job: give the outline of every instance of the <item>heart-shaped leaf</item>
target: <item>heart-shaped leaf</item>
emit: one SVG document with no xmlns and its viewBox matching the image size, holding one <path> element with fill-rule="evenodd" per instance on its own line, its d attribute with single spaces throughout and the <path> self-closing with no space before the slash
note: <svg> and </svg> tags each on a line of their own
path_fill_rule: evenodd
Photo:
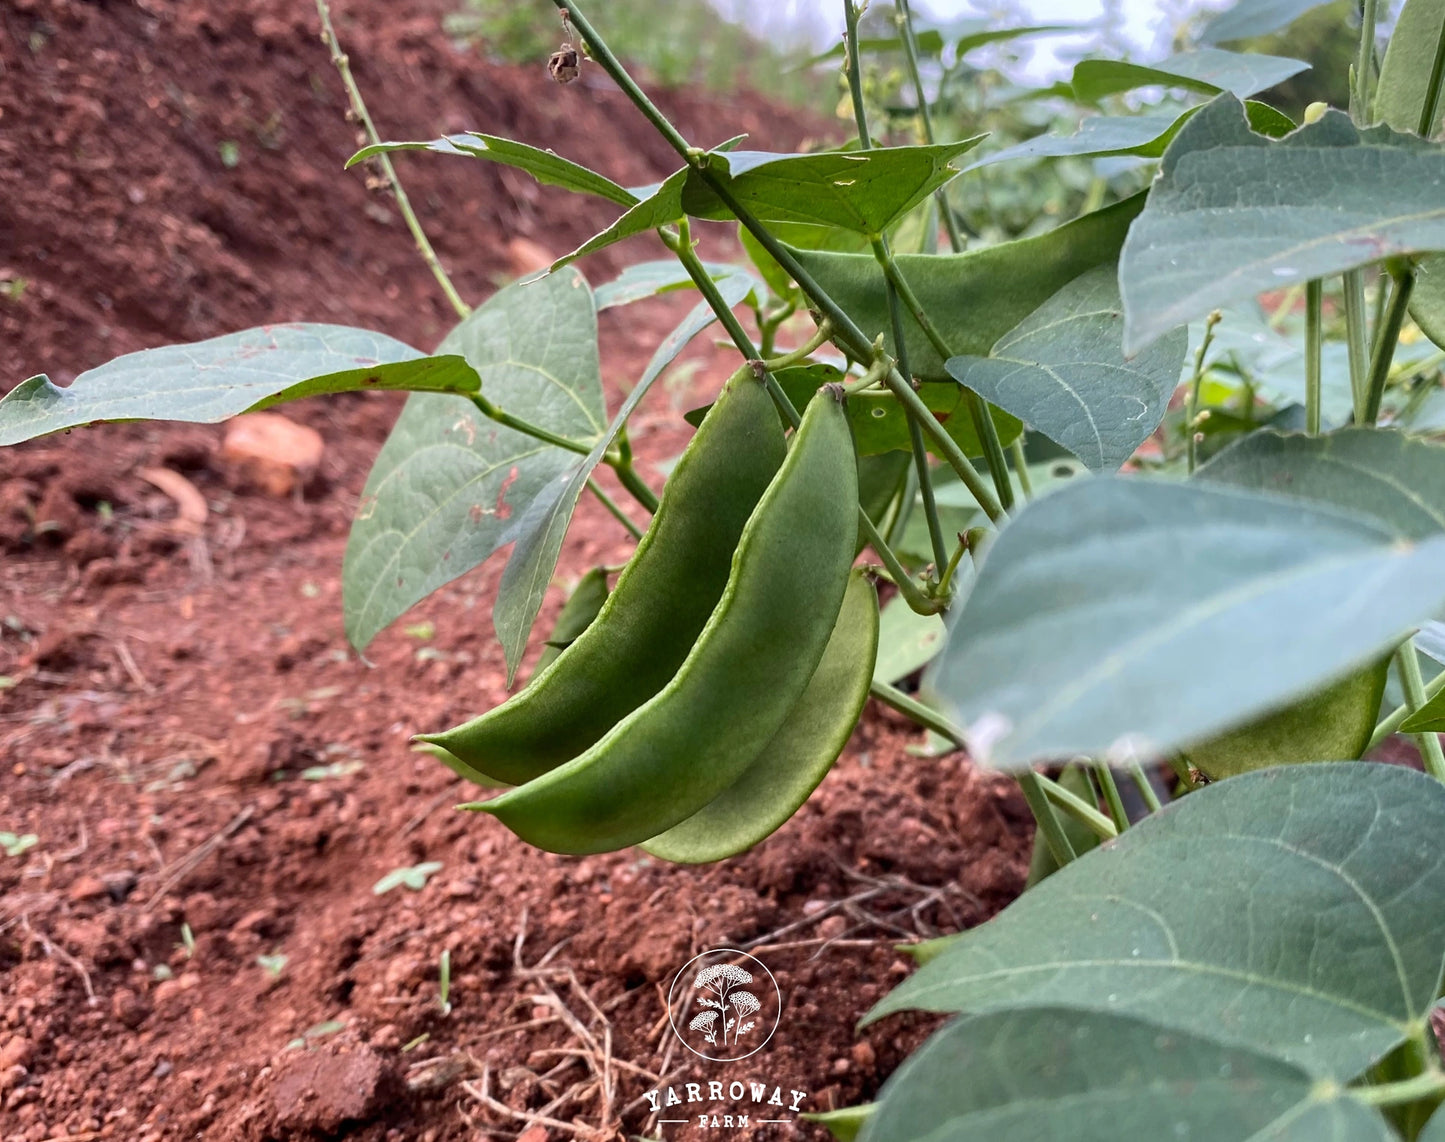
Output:
<svg viewBox="0 0 1445 1142">
<path fill-rule="evenodd" d="M 585 483 L 653 383 L 693 338 L 717 318 L 707 302 L 699 302 L 658 347 L 638 383 L 633 387 L 605 433 L 595 443 L 590 453 L 571 464 L 538 493 L 506 537 L 516 543 L 502 576 L 493 612 L 494 625 L 507 661 L 507 682 L 510 687 L 547 588 L 552 578 L 565 534 Z M 729 275 L 719 283 L 719 292 L 730 305 L 738 302 L 751 291 L 752 283 L 746 274 Z"/>
<path fill-rule="evenodd" d="M 1140 194 L 1039 236 L 958 254 L 895 256 L 901 272 L 953 354 L 986 356 L 994 344 L 1067 283 L 1095 266 L 1115 263 L 1127 229 L 1144 204 Z M 894 352 L 885 281 L 874 256 L 796 249 L 792 251 L 803 267 L 857 323 L 870 339 L 881 333 L 890 352 Z M 910 314 L 904 313 L 903 322 L 910 366 L 916 376 L 926 381 L 952 381 L 940 356 Z"/>
<path fill-rule="evenodd" d="M 945 366 L 956 380 L 1072 452 L 1094 471 L 1117 470 L 1161 423 L 1178 380 L 1188 344 L 1188 331 L 1181 327 L 1130 359 L 1122 351 L 1123 313 L 1114 266 L 1100 266 L 1069 283 L 996 343 L 989 357 L 954 357 Z"/>
<path fill-rule="evenodd" d="M 351 532 L 343 567 L 343 600 L 347 635 L 359 649 L 414 603 L 473 568 L 513 538 L 513 528 L 537 496 L 575 462 L 575 454 L 493 422 L 467 401 L 426 394 L 411 397 L 371 470 Z M 440 351 L 460 354 L 481 378 L 489 400 L 498 407 L 560 435 L 591 443 L 605 428 L 593 302 L 587 283 L 575 270 L 502 290 L 449 333 Z"/>
<path fill-rule="evenodd" d="M 1273 289 L 1358 268 L 1392 255 L 1445 249 L 1445 148 L 1383 126 L 1359 130 L 1338 110 L 1276 142 L 1250 131 L 1241 103 L 1226 94 L 1200 110 L 1184 126 L 1167 149 L 1146 206 L 1131 229 L 1120 259 L 1120 282 L 1126 309 L 1125 351 L 1132 353 L 1180 324 L 1203 317 L 1213 309 Z"/>
<path fill-rule="evenodd" d="M 861 1142 L 895 1142 L 902 1139 L 986 1139 L 990 1142 L 1117 1142 L 1121 1139 L 1194 1139 L 1200 1142 L 1242 1142 L 1248 1138 L 1278 1142 L 1394 1142 L 1395 1136 L 1380 1113 L 1333 1084 L 1317 1085 L 1305 1070 L 1269 1055 L 1115 1013 L 1046 1007 L 993 1013 L 956 1020 L 932 1037 L 889 1079 L 860 1136 Z"/>
<path fill-rule="evenodd" d="M 939 699 L 972 729 L 975 756 L 1005 768 L 1082 755 L 1148 759 L 1246 723 L 1383 656 L 1402 636 L 1445 606 L 1445 535 L 1405 544 L 1367 522 L 1302 503 L 1204 485 L 1099 477 L 1069 483 L 1030 505 L 998 536 L 927 680 Z"/>
<path fill-rule="evenodd" d="M 1398 432 L 1358 426 L 1315 437 L 1266 431 L 1251 434 L 1218 454 L 1194 474 L 1196 479 L 1329 505 L 1371 519 L 1402 539 L 1419 539 L 1445 532 L 1445 446 Z"/>
<path fill-rule="evenodd" d="M 1159 86 L 1181 88 L 1213 96 L 1226 91 L 1242 99 L 1272 87 L 1310 67 L 1305 61 L 1250 53 L 1236 53 L 1214 48 L 1202 48 L 1177 54 L 1157 64 L 1147 66 L 1118 60 L 1084 60 L 1075 66 L 1071 82 L 1076 98 L 1083 102 L 1095 103 L 1108 96 L 1147 86 Z"/>
<path fill-rule="evenodd" d="M 42 375 L 26 380 L 0 399 L 0 447 L 88 423 L 127 420 L 165 420 L 208 424 L 303 397 L 350 391 L 387 390 L 462 394 L 479 391 L 478 374 L 460 355 L 445 353 L 429 357 L 404 343 L 372 331 L 332 325 L 290 324 L 254 328 L 192 344 L 170 346 L 127 354 L 79 375 L 68 388 L 59 388 Z"/>
<path fill-rule="evenodd" d="M 1172 1030 L 1278 1056 L 1314 1075 L 1349 1081 L 1427 1020 L 1445 960 L 1445 858 L 1436 841 L 1445 827 L 1445 786 L 1405 768 L 1355 762 L 1279 767 L 1228 779 L 1182 799 L 1059 871 L 983 926 L 936 943 L 926 964 L 870 1012 L 869 1021 L 906 1008 L 979 1013 L 1010 1007 L 1062 1005 L 1146 1019 Z"/>
</svg>

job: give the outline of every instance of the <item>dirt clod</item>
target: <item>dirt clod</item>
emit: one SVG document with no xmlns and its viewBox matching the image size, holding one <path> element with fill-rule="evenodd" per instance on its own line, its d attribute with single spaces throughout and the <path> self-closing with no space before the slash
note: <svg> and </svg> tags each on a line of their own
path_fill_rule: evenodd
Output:
<svg viewBox="0 0 1445 1142">
<path fill-rule="evenodd" d="M 286 1130 L 323 1135 L 333 1133 L 348 1123 L 362 1122 L 378 1117 L 405 1096 L 405 1089 L 393 1067 L 380 1056 L 365 1047 L 336 1051 L 324 1050 L 295 1054 L 279 1067 L 271 1092 L 277 1126 Z"/>
</svg>

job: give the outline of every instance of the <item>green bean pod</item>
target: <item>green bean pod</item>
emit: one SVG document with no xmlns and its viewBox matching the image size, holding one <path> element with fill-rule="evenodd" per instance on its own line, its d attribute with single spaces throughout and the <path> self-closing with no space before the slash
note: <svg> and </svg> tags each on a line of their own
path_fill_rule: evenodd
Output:
<svg viewBox="0 0 1445 1142">
<path fill-rule="evenodd" d="M 807 688 L 831 636 L 846 591 L 856 535 L 857 470 L 850 430 L 838 390 L 830 389 L 826 399 L 811 401 L 785 460 L 744 529 L 722 597 L 690 653 L 670 683 L 581 756 L 493 800 L 464 806 L 493 814 L 524 840 L 549 851 L 580 854 L 615 850 L 653 838 L 697 812 L 736 781 L 779 730 Z"/>
<path fill-rule="evenodd" d="M 839 616 L 813 678 L 783 725 L 739 779 L 696 813 L 640 846 L 655 857 L 679 863 L 702 863 L 724 859 L 743 852 L 770 836 L 800 808 L 829 771 L 850 738 L 869 695 L 879 638 L 879 613 L 876 589 L 863 571 L 853 570 Z"/>
<path fill-rule="evenodd" d="M 674 677 L 712 613 L 728 581 L 734 552 L 751 514 L 784 459 L 786 447 L 778 415 L 764 387 L 744 370 L 730 379 L 674 469 L 653 522 L 595 618 L 558 657 L 506 703 L 454 729 L 416 739 L 442 747 L 465 765 L 503 784 L 520 785 L 582 754 L 630 713 L 656 695 Z"/>
</svg>

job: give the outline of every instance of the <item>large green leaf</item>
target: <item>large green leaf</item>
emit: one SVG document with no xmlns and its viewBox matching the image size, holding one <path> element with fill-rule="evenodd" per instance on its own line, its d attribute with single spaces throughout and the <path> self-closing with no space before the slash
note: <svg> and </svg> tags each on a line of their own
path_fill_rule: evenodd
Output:
<svg viewBox="0 0 1445 1142">
<path fill-rule="evenodd" d="M 1122 351 L 1123 315 L 1114 266 L 1107 265 L 1088 271 L 1068 284 L 996 343 L 989 357 L 953 357 L 945 366 L 956 380 L 1071 451 L 1095 472 L 1118 469 L 1161 423 L 1178 380 L 1188 344 L 1188 330 L 1181 327 L 1130 359 Z"/>
<path fill-rule="evenodd" d="M 1126 309 L 1126 350 L 1132 353 L 1167 331 L 1225 305 L 1273 289 L 1367 265 L 1391 255 L 1445 249 L 1445 148 L 1382 126 L 1361 131 L 1336 110 L 1276 143 L 1250 131 L 1240 102 L 1223 95 L 1191 117 L 1167 149 L 1146 206 L 1129 233 L 1120 260 L 1120 282 Z"/>
<path fill-rule="evenodd" d="M 1406 0 L 1391 36 L 1381 69 L 1374 105 L 1374 117 L 1399 131 L 1418 133 L 1439 40 L 1445 32 L 1445 0 Z M 1433 136 L 1441 125 L 1440 115 L 1445 113 L 1445 103 L 1441 104 L 1435 121 L 1424 134 Z"/>
<path fill-rule="evenodd" d="M 1358 426 L 1315 437 L 1266 431 L 1251 434 L 1220 453 L 1196 472 L 1195 479 L 1317 502 L 1368 517 L 1401 538 L 1418 539 L 1445 532 L 1445 447 L 1395 431 Z"/>
<path fill-rule="evenodd" d="M 997 766 L 1013 767 L 1079 755 L 1150 758 L 1250 721 L 1381 657 L 1401 636 L 1445 606 L 1445 535 L 1408 545 L 1365 521 L 1305 504 L 1196 483 L 1183 484 L 1099 476 L 1071 482 L 1026 507 L 998 537 L 926 680 L 973 732 L 974 755 Z"/>
<path fill-rule="evenodd" d="M 0 445 L 9 445 L 49 433 L 97 422 L 135 420 L 166 420 L 208 424 L 303 397 L 348 391 L 391 390 L 448 393 L 477 392 L 481 383 L 473 367 L 460 356 L 443 352 L 431 358 L 395 339 L 370 331 L 334 325 L 289 324 L 258 327 L 200 342 L 129 353 L 79 375 L 69 387 L 59 388 L 43 375 L 27 379 L 0 400 Z"/>
<path fill-rule="evenodd" d="M 1429 700 L 1403 722 L 1400 728 L 1402 732 L 1412 733 L 1421 732 L 1445 732 L 1445 690 Z"/>
<path fill-rule="evenodd" d="M 692 172 L 684 167 L 650 190 L 649 194 L 630 207 L 609 227 L 585 242 L 575 250 L 554 262 L 549 269 L 553 273 L 580 258 L 635 235 L 655 230 L 683 218 L 682 195 L 683 188 Z"/>
<path fill-rule="evenodd" d="M 517 168 L 531 174 L 538 182 L 604 198 L 628 208 L 638 201 L 637 196 L 606 177 L 554 153 L 508 139 L 476 132 L 467 132 L 423 142 L 385 142 L 363 148 L 346 163 L 348 167 L 380 154 L 409 150 L 423 150 L 447 154 L 469 156 Z"/>
<path fill-rule="evenodd" d="M 468 402 L 423 393 L 410 398 L 371 470 L 351 532 L 343 568 L 343 599 L 347 637 L 363 649 L 380 630 L 429 593 L 476 566 L 511 539 L 514 527 L 536 497 L 575 462 L 575 454 L 526 436 L 486 418 Z M 579 273 L 571 271 L 502 290 L 446 336 L 439 350 L 462 355 L 481 377 L 488 397 L 496 406 L 559 434 L 591 443 L 605 429 L 606 415 L 601 389 L 594 308 L 590 289 Z"/>
<path fill-rule="evenodd" d="M 1252 53 L 1235 53 L 1216 48 L 1203 48 L 1177 54 L 1157 64 L 1147 66 L 1118 60 L 1083 60 L 1075 66 L 1071 82 L 1077 99 L 1093 104 L 1108 96 L 1143 87 L 1156 85 L 1185 89 L 1213 96 L 1227 91 L 1240 98 L 1264 91 L 1310 67 L 1303 61 Z"/>
<path fill-rule="evenodd" d="M 918 615 L 901 596 L 895 596 L 881 610 L 877 655 L 873 673 L 874 681 L 892 684 L 923 667 L 937 655 L 942 648 L 946 632 L 943 620 L 939 615 Z"/>
<path fill-rule="evenodd" d="M 1200 38 L 1203 43 L 1216 44 L 1264 36 L 1288 26 L 1301 16 L 1330 0 L 1240 0 L 1230 8 L 1214 17 L 1204 29 Z"/>
<path fill-rule="evenodd" d="M 796 155 L 740 151 L 710 155 L 711 171 L 724 180 L 739 203 L 761 221 L 801 224 L 823 228 L 839 228 L 861 234 L 878 235 L 958 173 L 952 161 L 978 144 L 984 136 L 937 145 L 892 147 L 867 151 L 833 151 Z M 700 177 L 694 177 L 684 188 L 682 202 L 689 215 L 716 220 L 732 219 L 732 213 Z"/>
<path fill-rule="evenodd" d="M 493 612 L 494 626 L 505 653 L 508 685 L 512 683 L 547 588 L 554 573 L 561 546 L 580 495 L 592 473 L 657 378 L 693 338 L 717 318 L 708 303 L 701 300 L 658 347 L 637 384 L 633 387 L 605 433 L 597 440 L 590 453 L 571 464 L 540 491 L 502 540 L 516 543 L 502 576 Z M 718 291 L 729 304 L 736 304 L 752 290 L 748 275 L 735 274 L 721 280 Z"/>
<path fill-rule="evenodd" d="M 927 964 L 869 1012 L 869 1021 L 906 1008 L 979 1013 L 1006 1007 L 1062 1005 L 1145 1018 L 1172 1029 L 1279 1056 L 1317 1075 L 1349 1081 L 1423 1024 L 1436 997 L 1445 950 L 1445 851 L 1436 843 L 1445 828 L 1445 787 L 1412 770 L 1369 763 L 1340 762 L 1275 768 L 1222 781 L 1167 807 L 1052 876 L 983 926 L 936 943 Z"/>
<path fill-rule="evenodd" d="M 1144 205 L 1144 195 L 1137 195 L 1036 237 L 1018 240 L 960 254 L 896 256 L 902 274 L 953 353 L 986 356 L 995 343 L 1067 283 L 1091 268 L 1115 262 L 1129 226 Z M 873 256 L 795 249 L 794 256 L 825 291 L 849 313 L 870 339 L 881 333 L 891 353 L 893 345 L 885 281 Z M 903 322 L 910 365 L 915 375 L 927 381 L 951 381 L 942 360 L 911 315 L 904 313 Z"/>
<path fill-rule="evenodd" d="M 1075 134 L 1064 136 L 1050 134 L 1042 135 L 991 154 L 965 167 L 964 173 L 1000 162 L 1023 158 L 1132 156 L 1144 158 L 1159 158 L 1186 121 L 1198 108 L 1192 108 L 1183 112 L 1121 116 L 1094 115 L 1084 118 Z M 1263 103 L 1245 101 L 1252 128 L 1275 139 L 1294 130 L 1295 124 L 1286 115 Z"/>
<path fill-rule="evenodd" d="M 1047 1007 L 990 1013 L 954 1021 L 927 1041 L 888 1081 L 860 1136 L 861 1142 L 984 1142 L 1120 1142 L 1126 1140 L 1190 1139 L 1196 1142 L 1320 1142 L 1395 1142 L 1396 1137 L 1380 1114 L 1335 1084 L 1316 1085 L 1307 1071 L 1271 1055 L 1114 1013 Z"/>
<path fill-rule="evenodd" d="M 1430 255 L 1420 260 L 1416 267 L 1415 287 L 1411 297 L 1410 310 L 1411 315 L 1428 337 L 1438 346 L 1445 346 L 1445 255 Z"/>
</svg>

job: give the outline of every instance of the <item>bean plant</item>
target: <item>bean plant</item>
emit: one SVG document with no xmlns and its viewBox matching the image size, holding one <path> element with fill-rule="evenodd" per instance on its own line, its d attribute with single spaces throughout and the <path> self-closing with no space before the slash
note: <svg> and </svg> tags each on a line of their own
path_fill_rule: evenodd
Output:
<svg viewBox="0 0 1445 1142">
<path fill-rule="evenodd" d="M 0 401 L 0 444 L 109 420 L 213 421 L 312 395 L 386 388 L 411 394 L 365 485 L 342 569 L 346 631 L 358 649 L 434 590 L 509 547 L 491 618 L 513 683 L 580 497 L 594 495 L 639 542 L 614 584 L 606 567 L 582 577 L 527 684 L 501 705 L 415 742 L 477 788 L 473 803 L 528 843 L 563 854 L 641 847 L 656 859 L 696 864 L 742 853 L 788 821 L 840 755 L 870 694 L 928 728 L 935 753 L 957 747 L 1017 780 L 1039 826 L 1033 887 L 981 928 L 909 948 L 920 967 L 864 1018 L 914 1009 L 953 1015 L 887 1082 L 874 1103 L 821 1116 L 837 1135 L 886 1142 L 926 1139 L 1445 1139 L 1445 1075 L 1432 1023 L 1445 961 L 1445 625 L 1445 396 L 1445 147 L 1440 142 L 1445 0 L 1407 0 L 1380 54 L 1380 5 L 1364 0 L 1348 108 L 1311 106 L 1298 125 L 1259 96 L 1307 65 L 1219 46 L 1278 30 L 1316 4 L 1245 0 L 1204 27 L 1193 46 L 1154 64 L 1087 58 L 1050 95 L 1086 112 L 1078 128 L 990 152 L 981 138 L 948 139 L 929 88 L 971 50 L 1032 29 L 958 35 L 915 25 L 907 0 L 895 0 L 891 38 L 860 40 L 852 0 L 842 4 L 854 138 L 836 148 L 792 155 L 685 138 L 635 82 L 581 5 L 559 0 L 565 41 L 547 63 L 558 101 L 582 97 L 570 80 L 604 72 L 677 153 L 677 171 L 651 187 L 628 188 L 557 154 L 479 131 L 418 143 L 379 140 L 321 4 L 322 26 L 370 144 L 352 161 L 377 163 L 460 320 L 431 354 L 367 330 L 300 323 L 118 357 L 63 388 L 34 376 Z M 539 275 L 469 309 L 427 243 L 388 159 L 404 148 L 505 165 L 615 207 L 617 221 Z M 1018 178 L 1061 157 L 1124 160 L 1147 173 L 1135 194 L 1095 194 L 1080 217 L 1016 240 L 981 244 L 954 208 L 973 171 L 1012 163 Z M 698 427 L 659 496 L 632 461 L 628 420 L 686 343 L 716 322 L 737 351 L 737 369 L 687 420 Z M 677 288 L 700 297 L 610 415 L 599 378 L 596 312 Z M 917 139 L 875 140 L 860 85 L 866 51 L 902 52 Z M 657 234 L 674 260 L 640 263 L 594 288 L 579 269 L 594 251 L 638 235 Z M 705 264 L 692 230 L 704 221 L 735 227 L 746 261 Z M 1392 737 L 1421 768 L 1360 760 Z M 593 477 L 607 466 L 631 500 L 621 505 Z M 1141 87 L 1167 88 L 1174 102 L 1137 106 Z"/>
</svg>

